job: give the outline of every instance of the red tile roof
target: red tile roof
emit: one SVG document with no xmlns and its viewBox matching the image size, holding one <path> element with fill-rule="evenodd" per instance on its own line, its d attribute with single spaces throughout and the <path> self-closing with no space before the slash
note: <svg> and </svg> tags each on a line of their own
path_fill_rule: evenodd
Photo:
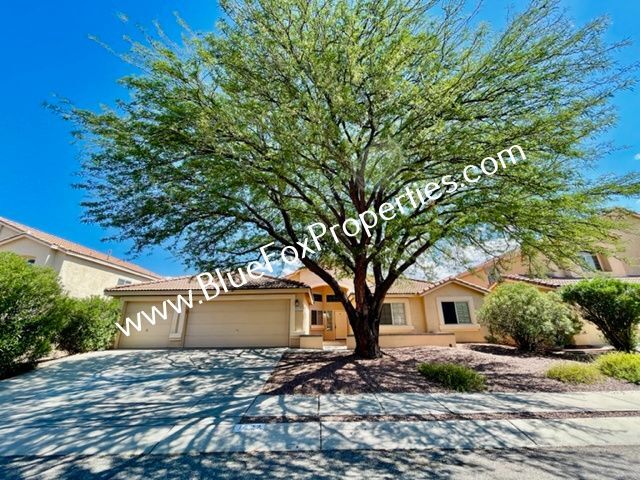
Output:
<svg viewBox="0 0 640 480">
<path fill-rule="evenodd" d="M 427 292 L 443 285 L 447 283 L 455 283 L 486 293 L 490 293 L 490 290 L 475 283 L 466 281 L 456 277 L 449 277 L 435 282 L 428 288 L 420 293 L 427 293 Z"/>
<path fill-rule="evenodd" d="M 104 293 L 115 294 L 122 292 L 179 292 L 191 290 L 200 290 L 200 286 L 195 276 L 189 275 L 185 276 L 176 277 L 115 287 L 106 289 Z M 234 288 L 226 281 L 229 290 L 292 289 L 306 289 L 311 288 L 304 283 L 287 279 L 265 275 L 258 279 L 251 279 L 247 277 L 247 283 L 239 288 Z"/>
<path fill-rule="evenodd" d="M 587 278 L 537 278 L 514 274 L 507 274 L 502 277 L 509 280 L 524 282 L 553 288 L 558 288 L 567 285 L 574 284 Z M 613 278 L 630 283 L 640 283 L 640 276 L 613 276 L 607 278 Z"/>
<path fill-rule="evenodd" d="M 55 246 L 65 251 L 107 263 L 119 268 L 128 270 L 135 273 L 154 279 L 162 278 L 159 275 L 137 265 L 97 251 L 62 238 L 10 220 L 0 217 L 0 222 L 19 232 L 15 237 L 23 235 L 27 235 L 43 242 L 51 246 Z M 6 241 L 13 236 L 2 240 Z"/>
<path fill-rule="evenodd" d="M 399 277 L 394 283 L 389 290 L 387 294 L 419 294 L 433 286 L 432 282 L 404 277 Z"/>
</svg>

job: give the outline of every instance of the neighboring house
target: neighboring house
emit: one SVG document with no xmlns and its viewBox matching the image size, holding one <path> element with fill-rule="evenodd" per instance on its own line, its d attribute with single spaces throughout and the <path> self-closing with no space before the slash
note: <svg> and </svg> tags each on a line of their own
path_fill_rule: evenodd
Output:
<svg viewBox="0 0 640 480">
<path fill-rule="evenodd" d="M 152 326 L 141 314 L 141 330 L 130 329 L 131 336 L 120 335 L 117 345 L 121 348 L 186 347 L 281 347 L 322 348 L 324 342 L 340 342 L 352 348 L 355 344 L 344 309 L 325 282 L 307 269 L 301 269 L 283 278 L 266 276 L 249 282 L 241 288 L 224 293 L 209 302 L 205 301 L 195 279 L 191 277 L 182 277 L 107 289 L 107 294 L 121 299 L 124 303 L 124 318 L 128 317 L 135 321 L 141 312 L 150 313 L 154 306 L 162 311 L 162 302 L 179 294 L 187 295 L 189 288 L 193 291 L 194 307 L 179 315 L 170 310 L 166 320 L 159 320 Z M 454 278 L 435 283 L 403 278 L 395 283 L 385 300 L 380 328 L 380 343 L 382 347 L 432 345 L 454 345 L 458 342 L 482 342 L 487 332 L 476 323 L 475 313 L 489 289 Z M 348 296 L 352 296 L 353 284 L 348 280 L 341 280 L 340 286 Z"/>
<path fill-rule="evenodd" d="M 75 297 L 85 297 L 93 295 L 103 295 L 105 288 L 159 279 L 158 275 L 134 264 L 120 260 L 110 255 L 105 254 L 13 221 L 0 217 L 0 252 L 13 252 L 23 257 L 29 263 L 52 268 L 59 276 L 62 286 L 69 295 Z"/>
<path fill-rule="evenodd" d="M 618 251 L 613 255 L 607 256 L 594 252 L 581 252 L 584 261 L 589 267 L 589 271 L 577 266 L 567 270 L 561 269 L 550 263 L 542 273 L 533 274 L 529 264 L 520 254 L 519 250 L 510 251 L 498 259 L 494 259 L 477 266 L 461 274 L 457 278 L 491 289 L 496 287 L 498 281 L 509 282 L 521 282 L 533 285 L 543 291 L 550 291 L 597 275 L 615 278 L 625 282 L 640 283 L 640 214 L 632 212 L 612 212 L 626 223 L 624 230 L 614 232 L 619 239 Z M 606 341 L 594 325 L 586 322 L 581 333 L 574 337 L 574 342 L 578 345 L 605 345 Z M 544 260 L 537 262 L 544 265 Z"/>
</svg>

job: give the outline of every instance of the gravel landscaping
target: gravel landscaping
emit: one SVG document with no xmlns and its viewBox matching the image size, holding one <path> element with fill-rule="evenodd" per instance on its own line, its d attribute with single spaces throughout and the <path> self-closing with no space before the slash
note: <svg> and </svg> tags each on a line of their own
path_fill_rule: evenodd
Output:
<svg viewBox="0 0 640 480">
<path fill-rule="evenodd" d="M 640 386 L 606 377 L 600 383 L 572 385 L 544 377 L 546 370 L 553 364 L 572 361 L 537 355 L 523 355 L 508 347 L 493 345 L 460 345 L 456 348 L 431 346 L 388 349 L 383 358 L 375 360 L 354 360 L 348 351 L 287 351 L 280 360 L 263 389 L 263 394 L 302 394 L 341 393 L 350 394 L 374 392 L 447 392 L 444 388 L 428 381 L 417 372 L 417 365 L 423 362 L 452 362 L 467 366 L 486 376 L 487 392 L 550 392 L 640 390 Z"/>
</svg>

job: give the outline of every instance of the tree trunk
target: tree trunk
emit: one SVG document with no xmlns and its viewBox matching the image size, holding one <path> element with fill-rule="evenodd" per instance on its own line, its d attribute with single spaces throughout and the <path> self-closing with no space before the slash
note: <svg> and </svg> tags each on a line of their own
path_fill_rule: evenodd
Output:
<svg viewBox="0 0 640 480">
<path fill-rule="evenodd" d="M 371 315 L 360 317 L 359 321 L 352 323 L 352 327 L 356 341 L 355 356 L 359 358 L 368 359 L 382 358 L 382 353 L 379 346 L 379 318 L 375 318 L 372 312 Z"/>
</svg>

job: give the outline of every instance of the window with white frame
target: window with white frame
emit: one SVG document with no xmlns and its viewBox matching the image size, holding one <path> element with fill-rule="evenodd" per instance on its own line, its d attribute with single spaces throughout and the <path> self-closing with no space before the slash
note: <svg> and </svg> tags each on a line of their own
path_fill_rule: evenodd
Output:
<svg viewBox="0 0 640 480">
<path fill-rule="evenodd" d="M 117 286 L 120 286 L 129 285 L 133 283 L 132 281 L 123 278 L 119 278 L 117 281 Z"/>
<path fill-rule="evenodd" d="M 406 318 L 405 307 L 404 303 L 385 303 L 382 308 L 382 312 L 380 322 L 381 325 L 406 325 Z"/>
<path fill-rule="evenodd" d="M 459 324 L 464 325 L 472 324 L 471 315 L 470 313 L 469 302 L 465 300 L 466 301 L 442 301 L 441 306 L 444 325 L 457 325 Z"/>
</svg>

